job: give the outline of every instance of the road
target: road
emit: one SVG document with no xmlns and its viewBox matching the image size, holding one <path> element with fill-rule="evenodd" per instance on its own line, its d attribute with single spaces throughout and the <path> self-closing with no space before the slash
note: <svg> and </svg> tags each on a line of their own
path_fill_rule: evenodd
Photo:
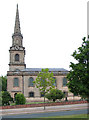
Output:
<svg viewBox="0 0 89 120">
<path fill-rule="evenodd" d="M 16 115 L 8 115 L 2 117 L 4 118 L 39 118 L 44 117 L 57 116 L 71 115 L 76 114 L 87 114 L 87 109 L 83 109 L 81 110 L 77 110 L 67 111 L 63 111 L 51 112 L 37 113 L 24 114 Z"/>
<path fill-rule="evenodd" d="M 6 109 L 0 110 L 0 112 L 3 114 L 0 114 L 4 117 L 2 118 L 30 118 L 45 117 L 52 116 L 56 116 L 63 115 L 61 116 L 65 115 L 78 114 L 82 114 L 87 113 L 87 110 L 88 106 L 85 102 L 85 104 L 77 104 L 67 105 L 53 106 L 46 106 L 46 110 L 43 109 L 43 107 L 36 107 L 24 108 L 10 109 Z"/>
</svg>

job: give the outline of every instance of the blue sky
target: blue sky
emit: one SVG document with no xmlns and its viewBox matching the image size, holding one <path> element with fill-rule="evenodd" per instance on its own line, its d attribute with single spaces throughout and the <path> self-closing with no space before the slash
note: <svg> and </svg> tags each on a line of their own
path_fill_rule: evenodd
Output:
<svg viewBox="0 0 89 120">
<path fill-rule="evenodd" d="M 71 55 L 73 52 L 75 50 L 80 46 L 82 42 L 82 38 L 87 35 L 87 0 L 36 0 L 11 0 L 5 1 L 7 0 L 4 0 L 0 1 L 0 34 L 0 56 L 1 54 L 0 61 L 0 75 L 6 75 L 7 71 L 9 68 L 8 63 L 9 65 L 9 49 L 12 44 L 12 35 L 14 31 L 15 18 L 16 12 L 16 4 L 18 3 L 20 18 L 21 31 L 23 35 L 23 46 L 25 47 L 26 51 L 25 61 L 27 68 L 64 68 L 68 70 L 70 70 L 69 66 L 71 61 L 76 62 Z"/>
</svg>

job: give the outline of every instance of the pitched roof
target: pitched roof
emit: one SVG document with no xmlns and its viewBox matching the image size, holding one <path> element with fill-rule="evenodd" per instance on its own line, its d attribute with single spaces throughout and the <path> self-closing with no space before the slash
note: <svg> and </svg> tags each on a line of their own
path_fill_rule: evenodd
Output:
<svg viewBox="0 0 89 120">
<path fill-rule="evenodd" d="M 27 71 L 31 72 L 32 71 L 36 71 L 40 72 L 42 70 L 40 69 L 44 69 L 46 68 L 27 68 L 20 71 Z M 63 68 L 49 68 L 48 67 L 49 71 L 53 71 L 55 72 L 62 71 L 67 72 L 69 71 Z"/>
</svg>

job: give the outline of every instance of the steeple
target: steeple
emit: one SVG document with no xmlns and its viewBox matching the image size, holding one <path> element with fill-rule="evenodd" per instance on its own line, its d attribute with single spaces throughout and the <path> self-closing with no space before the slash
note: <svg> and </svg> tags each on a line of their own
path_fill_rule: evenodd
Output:
<svg viewBox="0 0 89 120">
<path fill-rule="evenodd" d="M 16 17 L 15 22 L 14 33 L 21 33 L 20 28 L 20 24 L 19 17 L 18 4 L 17 4 Z"/>
<path fill-rule="evenodd" d="M 22 42 L 23 37 L 21 33 L 20 27 L 20 23 L 19 16 L 18 4 L 17 3 L 16 16 L 15 21 L 14 32 L 12 36 L 13 41 L 12 42 L 12 46 L 17 46 L 15 45 L 22 46 L 23 46 L 23 40 Z"/>
<path fill-rule="evenodd" d="M 21 33 L 20 27 L 19 12 L 18 7 L 18 3 L 17 5 L 16 14 L 15 23 L 14 32 L 12 36 L 12 46 L 10 48 L 9 53 L 10 51 L 10 55 L 9 70 L 11 71 L 15 71 L 24 69 L 26 67 L 25 60 L 25 47 L 23 47 L 23 37 Z"/>
<path fill-rule="evenodd" d="M 16 15 L 15 22 L 14 33 L 12 37 L 17 36 L 21 36 L 23 39 L 22 33 L 21 35 L 20 24 L 19 16 L 18 3 L 17 6 Z"/>
</svg>

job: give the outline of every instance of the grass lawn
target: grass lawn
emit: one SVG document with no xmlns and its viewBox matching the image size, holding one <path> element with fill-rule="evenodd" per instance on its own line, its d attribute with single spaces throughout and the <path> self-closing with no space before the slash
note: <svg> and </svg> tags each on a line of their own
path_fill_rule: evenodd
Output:
<svg viewBox="0 0 89 120">
<path fill-rule="evenodd" d="M 43 102 L 32 102 L 28 103 L 24 103 L 27 104 L 34 104 L 45 103 Z M 10 105 L 15 105 L 15 103 L 11 103 Z M 44 102 L 47 103 L 52 103 L 50 102 Z"/>
<path fill-rule="evenodd" d="M 45 103 L 43 102 L 31 102 L 27 103 L 27 102 L 24 104 L 36 104 Z M 44 102 L 47 103 L 55 103 L 52 101 L 48 101 L 50 102 Z M 15 103 L 11 103 L 10 105 L 15 105 Z"/>
<path fill-rule="evenodd" d="M 48 118 L 44 117 L 46 118 L 25 118 L 27 119 L 23 118 L 18 118 L 20 119 L 16 118 L 18 119 L 11 119 L 14 120 L 72 120 L 73 117 L 73 120 L 84 120 L 89 120 L 89 119 L 88 119 L 89 117 L 87 118 L 87 114 L 81 114 L 77 115 L 73 115 L 59 116 L 46 117 Z"/>
<path fill-rule="evenodd" d="M 60 116 L 56 116 L 46 117 L 49 118 L 87 118 L 87 114 L 80 114 L 76 115 L 68 115 Z M 89 118 L 89 117 L 88 116 L 88 118 Z"/>
<path fill-rule="evenodd" d="M 76 115 L 71 115 L 57 116 L 48 117 L 40 118 L 11 118 L 11 120 L 72 120 L 73 117 L 73 120 L 84 120 L 89 120 L 89 119 L 88 119 L 89 117 L 87 118 L 87 114 L 80 114 Z M 9 120 L 9 119 L 8 118 L 8 120 Z"/>
</svg>

